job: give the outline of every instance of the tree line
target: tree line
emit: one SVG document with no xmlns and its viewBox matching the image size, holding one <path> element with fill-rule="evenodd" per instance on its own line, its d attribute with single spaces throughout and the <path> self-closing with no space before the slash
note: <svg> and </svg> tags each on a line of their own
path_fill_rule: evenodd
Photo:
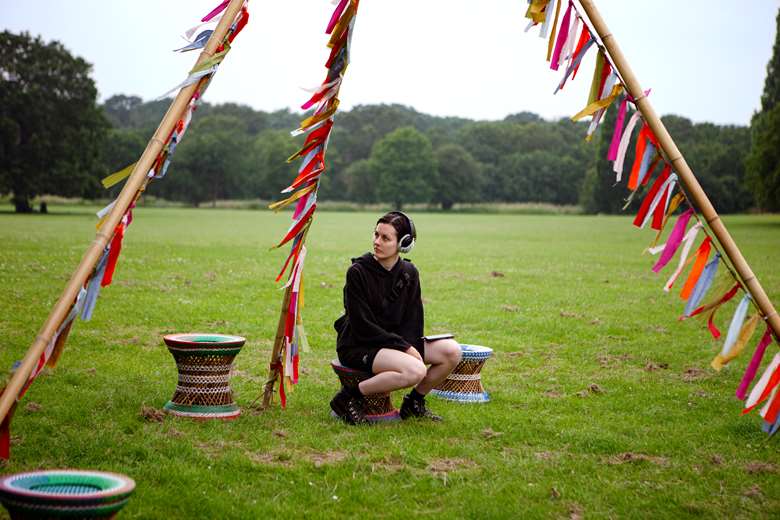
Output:
<svg viewBox="0 0 780 520">
<path fill-rule="evenodd" d="M 320 199 L 364 203 L 432 203 L 447 209 L 464 202 L 534 202 L 581 206 L 587 213 L 620 213 L 627 191 L 616 183 L 605 158 L 615 121 L 615 109 L 610 110 L 597 138 L 591 144 L 583 140 L 587 123 L 573 123 L 567 118 L 550 121 L 528 111 L 510 115 L 500 121 L 477 121 L 456 117 L 435 117 L 401 105 L 365 105 L 338 112 L 330 141 L 320 191 Z M 116 95 L 98 105 L 88 63 L 72 56 L 61 45 L 3 31 L 0 42 L 0 193 L 10 193 L 18 211 L 30 210 L 30 199 L 41 193 L 89 198 L 106 197 L 98 179 L 137 160 L 170 104 L 170 100 L 145 101 L 134 95 Z M 292 138 L 289 133 L 306 115 L 285 110 L 266 112 L 235 104 L 205 104 L 198 107 L 190 129 L 176 149 L 167 177 L 150 185 L 147 193 L 167 199 L 197 205 L 223 199 L 252 199 L 275 200 L 296 175 L 298 164 L 285 162 L 301 145 L 302 137 Z M 772 184 L 755 178 L 769 160 L 777 170 L 777 147 L 761 155 L 751 151 L 751 127 L 695 123 L 680 116 L 664 116 L 664 122 L 719 212 L 741 212 L 757 206 L 772 209 L 780 205 L 780 175 Z M 767 81 L 778 74 L 777 67 L 768 71 Z M 631 148 L 625 163 L 630 167 L 633 157 Z M 778 132 L 763 131 L 776 140 Z M 45 60 L 46 67 L 35 66 Z"/>
</svg>

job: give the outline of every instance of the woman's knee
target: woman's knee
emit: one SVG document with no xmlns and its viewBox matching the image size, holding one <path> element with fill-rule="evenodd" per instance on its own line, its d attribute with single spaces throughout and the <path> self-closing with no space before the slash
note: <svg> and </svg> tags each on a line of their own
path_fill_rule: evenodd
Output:
<svg viewBox="0 0 780 520">
<path fill-rule="evenodd" d="M 402 376 L 404 377 L 406 386 L 413 386 L 419 383 L 427 375 L 427 367 L 420 361 L 415 359 L 414 362 L 406 363 L 401 372 Z"/>
<path fill-rule="evenodd" d="M 442 345 L 442 352 L 448 364 L 455 366 L 461 361 L 462 357 L 462 350 L 459 344 L 455 341 L 450 339 L 451 340 L 446 340 L 445 339 L 446 343 Z"/>
</svg>

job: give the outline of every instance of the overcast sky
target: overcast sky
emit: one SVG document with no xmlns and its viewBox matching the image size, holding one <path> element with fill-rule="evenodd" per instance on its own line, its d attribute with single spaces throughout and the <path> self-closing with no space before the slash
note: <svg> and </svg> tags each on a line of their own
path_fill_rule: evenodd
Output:
<svg viewBox="0 0 780 520">
<path fill-rule="evenodd" d="M 557 95 L 552 94 L 560 74 L 550 71 L 545 61 L 546 42 L 539 38 L 537 29 L 524 33 L 526 0 L 362 0 L 356 23 L 352 60 L 341 91 L 342 108 L 371 103 L 400 103 L 433 115 L 452 115 L 478 119 L 501 119 L 512 112 L 531 111 L 550 119 L 574 114 L 585 105 L 593 57 L 583 66 L 589 71 Z M 644 88 L 653 88 L 651 100 L 658 112 L 723 124 L 747 124 L 757 108 L 775 35 L 779 0 L 657 0 L 642 2 L 623 0 L 595 0 L 598 7 Z M 23 31 L 61 41 L 70 51 L 92 63 L 101 101 L 119 92 L 153 99 L 181 81 L 197 57 L 195 53 L 179 54 L 170 51 L 184 44 L 180 35 L 209 11 L 219 0 L 28 0 L 20 1 L 0 0 L 0 27 L 16 32 Z M 285 108 L 296 109 L 308 96 L 299 88 L 316 86 L 324 79 L 326 55 L 324 28 L 334 7 L 329 0 L 250 1 L 250 23 L 236 41 L 205 97 L 212 103 L 232 101 L 268 111 Z"/>
</svg>

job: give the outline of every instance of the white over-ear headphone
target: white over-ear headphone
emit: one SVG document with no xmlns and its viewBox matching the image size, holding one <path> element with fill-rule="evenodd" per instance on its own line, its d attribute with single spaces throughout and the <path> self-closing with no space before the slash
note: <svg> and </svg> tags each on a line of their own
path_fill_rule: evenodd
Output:
<svg viewBox="0 0 780 520">
<path fill-rule="evenodd" d="M 404 213 L 400 211 L 394 211 L 390 213 L 399 215 L 406 220 L 410 232 L 399 239 L 398 244 L 398 251 L 405 254 L 409 253 L 414 247 L 416 240 L 416 230 L 413 221 Z"/>
</svg>

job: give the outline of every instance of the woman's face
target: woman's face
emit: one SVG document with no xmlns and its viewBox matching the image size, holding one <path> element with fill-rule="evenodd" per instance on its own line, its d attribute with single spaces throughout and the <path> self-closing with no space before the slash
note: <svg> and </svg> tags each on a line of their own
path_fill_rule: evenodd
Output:
<svg viewBox="0 0 780 520">
<path fill-rule="evenodd" d="M 374 256 L 378 259 L 390 258 L 398 254 L 398 240 L 396 230 L 392 225 L 385 223 L 378 223 L 374 231 L 373 248 Z"/>
</svg>

